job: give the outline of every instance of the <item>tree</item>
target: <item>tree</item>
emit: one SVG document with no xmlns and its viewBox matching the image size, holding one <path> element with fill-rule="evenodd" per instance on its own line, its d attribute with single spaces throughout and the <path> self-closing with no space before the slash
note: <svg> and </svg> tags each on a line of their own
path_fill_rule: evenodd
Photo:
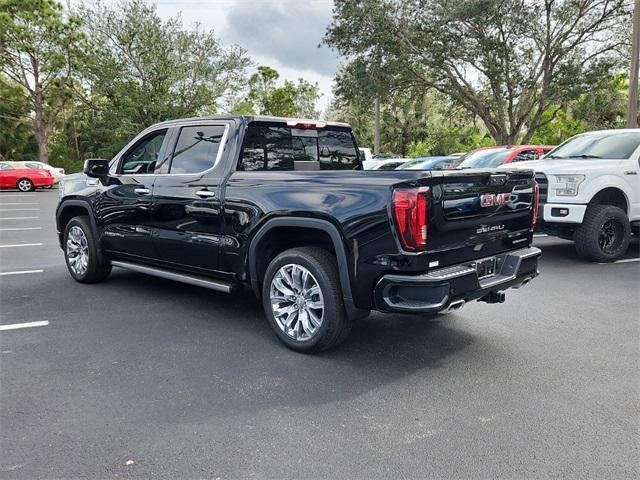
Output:
<svg viewBox="0 0 640 480">
<path fill-rule="evenodd" d="M 577 97 L 584 88 L 609 71 L 616 64 L 615 51 L 629 40 L 618 35 L 620 24 L 628 23 L 630 12 L 630 0 L 548 0 L 533 2 L 526 0 L 462 0 L 455 2 L 444 0 L 420 0 L 411 2 L 398 0 L 344 0 L 335 4 L 333 21 L 328 28 L 324 41 L 349 59 L 358 61 L 378 71 L 385 71 L 387 80 L 439 91 L 482 120 L 492 137 L 499 143 L 512 144 L 518 141 L 528 142 L 538 127 L 556 116 L 542 117 L 552 106 Z"/>
<path fill-rule="evenodd" d="M 318 114 L 315 105 L 320 96 L 317 84 L 312 84 L 301 78 L 296 83 L 286 80 L 283 86 L 278 86 L 277 81 L 280 74 L 272 68 L 264 65 L 258 67 L 256 72 L 250 78 L 248 83 L 249 91 L 246 99 L 236 105 L 233 109 L 234 113 L 240 113 L 270 115 L 290 117 L 297 117 L 316 118 Z"/>
<path fill-rule="evenodd" d="M 224 48 L 212 32 L 206 32 L 197 27 L 191 30 L 184 29 L 180 17 L 164 21 L 158 16 L 155 7 L 141 0 L 128 0 L 110 8 L 100 3 L 81 6 L 78 12 L 85 20 L 86 29 L 92 43 L 92 52 L 84 59 L 76 86 L 81 108 L 89 109 L 84 118 L 94 127 L 87 130 L 93 138 L 82 137 L 79 142 L 90 146 L 90 155 L 110 156 L 140 130 L 152 124 L 169 119 L 197 115 L 213 114 L 220 110 L 230 96 L 246 83 L 246 70 L 250 62 L 244 50 L 238 47 Z"/>
<path fill-rule="evenodd" d="M 69 98 L 68 91 L 70 71 L 70 63 L 77 54 L 81 38 L 78 17 L 62 15 L 62 6 L 51 0 L 0 0 L 0 59 L 3 73 L 27 92 L 29 100 L 34 133 L 37 140 L 39 151 L 39 160 L 45 163 L 49 163 L 48 142 L 61 112 Z"/>
<path fill-rule="evenodd" d="M 33 160 L 38 154 L 38 146 L 33 131 L 33 127 L 28 117 L 30 106 L 30 101 L 25 89 L 8 78 L 0 75 L 0 117 L 0 160 L 19 161 Z"/>
</svg>

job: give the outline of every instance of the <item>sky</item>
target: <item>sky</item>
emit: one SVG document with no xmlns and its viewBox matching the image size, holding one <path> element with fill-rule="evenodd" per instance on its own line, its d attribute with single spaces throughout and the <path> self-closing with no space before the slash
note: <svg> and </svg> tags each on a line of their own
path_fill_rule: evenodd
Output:
<svg viewBox="0 0 640 480">
<path fill-rule="evenodd" d="M 184 26 L 191 27 L 198 23 L 206 30 L 212 30 L 224 45 L 237 44 L 245 48 L 256 66 L 264 64 L 276 69 L 283 79 L 295 81 L 300 77 L 318 85 L 322 94 L 317 106 L 321 111 L 325 110 L 331 97 L 332 83 L 338 64 L 338 54 L 325 46 L 318 47 L 332 16 L 333 0 L 146 0 L 156 5 L 158 13 L 164 20 L 181 14 Z"/>
</svg>

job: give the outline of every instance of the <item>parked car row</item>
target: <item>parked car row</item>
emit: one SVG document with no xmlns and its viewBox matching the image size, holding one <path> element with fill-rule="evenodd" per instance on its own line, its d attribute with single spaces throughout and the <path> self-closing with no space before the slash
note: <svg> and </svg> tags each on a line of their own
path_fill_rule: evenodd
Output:
<svg viewBox="0 0 640 480">
<path fill-rule="evenodd" d="M 422 170 L 437 170 L 457 168 L 463 169 L 468 168 L 494 168 L 504 164 L 515 162 L 529 161 L 539 159 L 554 148 L 553 146 L 541 145 L 522 145 L 518 146 L 506 146 L 484 147 L 475 150 L 469 153 L 456 153 L 445 156 L 429 156 L 410 159 L 392 156 L 388 157 L 383 155 L 371 156 L 370 150 L 361 148 L 361 157 L 364 158 L 363 165 L 364 170 L 386 170 L 399 169 Z"/>
</svg>

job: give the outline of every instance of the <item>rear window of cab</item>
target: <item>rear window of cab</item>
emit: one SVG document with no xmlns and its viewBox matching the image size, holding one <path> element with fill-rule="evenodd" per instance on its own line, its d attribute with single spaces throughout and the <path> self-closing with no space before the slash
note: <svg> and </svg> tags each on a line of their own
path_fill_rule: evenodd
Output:
<svg viewBox="0 0 640 480">
<path fill-rule="evenodd" d="M 244 139 L 238 170 L 242 171 L 299 170 L 329 170 L 360 169 L 358 153 L 354 139 L 350 129 L 339 127 L 309 128 L 300 128 L 285 126 L 281 124 L 269 124 L 254 122 L 249 125 Z"/>
</svg>

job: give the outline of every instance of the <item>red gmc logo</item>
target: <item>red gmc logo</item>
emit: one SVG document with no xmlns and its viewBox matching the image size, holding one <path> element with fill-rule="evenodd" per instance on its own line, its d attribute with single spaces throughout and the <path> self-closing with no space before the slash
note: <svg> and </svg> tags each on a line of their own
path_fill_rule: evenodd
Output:
<svg viewBox="0 0 640 480">
<path fill-rule="evenodd" d="M 480 196 L 481 207 L 487 207 L 503 205 L 509 203 L 511 197 L 511 193 L 500 193 L 498 194 L 484 194 Z"/>
</svg>

